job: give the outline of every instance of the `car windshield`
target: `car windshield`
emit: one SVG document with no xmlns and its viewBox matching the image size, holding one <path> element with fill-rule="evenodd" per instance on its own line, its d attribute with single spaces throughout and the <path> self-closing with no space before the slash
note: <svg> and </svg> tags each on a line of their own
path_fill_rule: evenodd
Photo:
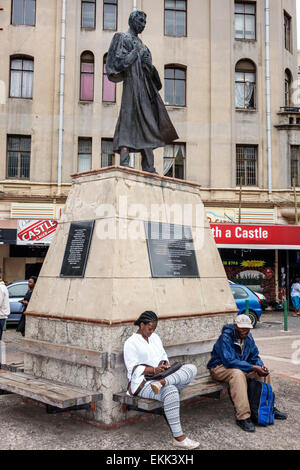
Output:
<svg viewBox="0 0 300 470">
<path fill-rule="evenodd" d="M 8 287 L 9 296 L 10 298 L 19 297 L 24 297 L 28 289 L 28 284 L 26 283 L 19 283 L 21 284 L 16 284 Z"/>
<path fill-rule="evenodd" d="M 232 292 L 235 299 L 243 299 L 248 298 L 248 294 L 242 287 L 238 287 L 234 285 L 231 285 Z"/>
</svg>

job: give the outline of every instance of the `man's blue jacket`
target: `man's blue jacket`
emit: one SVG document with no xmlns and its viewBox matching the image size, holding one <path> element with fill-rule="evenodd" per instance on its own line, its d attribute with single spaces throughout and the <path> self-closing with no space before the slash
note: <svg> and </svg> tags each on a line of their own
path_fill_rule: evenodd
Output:
<svg viewBox="0 0 300 470">
<path fill-rule="evenodd" d="M 226 324 L 223 328 L 220 336 L 215 344 L 211 355 L 211 359 L 207 365 L 208 369 L 212 369 L 220 365 L 224 365 L 225 368 L 230 368 L 239 369 L 247 373 L 252 371 L 252 366 L 255 365 L 262 366 L 263 363 L 259 356 L 259 352 L 257 347 L 251 334 L 249 333 L 247 337 L 244 341 L 244 347 L 243 352 L 239 343 L 235 328 L 233 324 Z"/>
</svg>

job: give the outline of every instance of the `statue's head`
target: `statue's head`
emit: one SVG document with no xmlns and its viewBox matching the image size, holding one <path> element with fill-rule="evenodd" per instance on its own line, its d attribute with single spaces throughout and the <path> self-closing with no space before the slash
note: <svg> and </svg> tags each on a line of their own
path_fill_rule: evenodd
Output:
<svg viewBox="0 0 300 470">
<path fill-rule="evenodd" d="M 128 23 L 129 23 L 130 28 L 138 34 L 139 34 L 145 29 L 146 23 L 146 13 L 137 9 L 130 14 Z"/>
</svg>

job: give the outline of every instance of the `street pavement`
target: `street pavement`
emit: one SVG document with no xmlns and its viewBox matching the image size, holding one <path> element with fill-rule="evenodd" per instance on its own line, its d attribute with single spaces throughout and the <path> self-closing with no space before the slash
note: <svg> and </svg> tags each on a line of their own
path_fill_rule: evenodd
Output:
<svg viewBox="0 0 300 470">
<path fill-rule="evenodd" d="M 276 421 L 275 425 L 265 428 L 257 427 L 255 434 L 245 433 L 235 423 L 233 408 L 227 393 L 220 400 L 206 399 L 188 406 L 182 406 L 181 417 L 183 429 L 188 436 L 199 440 L 201 444 L 198 450 L 300 450 L 300 420 L 300 318 L 288 317 L 288 331 L 284 332 L 283 312 L 265 312 L 262 316 L 261 321 L 252 332 L 264 363 L 271 370 L 273 387 L 276 395 L 276 404 L 279 409 L 288 413 L 288 421 Z M 1 428 L 6 430 L 1 436 L 0 449 L 53 450 L 72 449 L 99 450 L 155 450 L 159 451 L 173 450 L 169 429 L 162 417 L 150 416 L 133 424 L 110 430 L 106 430 L 78 421 L 66 413 L 55 415 L 48 415 L 43 408 L 24 403 L 20 397 L 13 395 L 0 396 L 0 416 Z M 10 327 L 3 335 L 7 352 L 7 362 L 19 362 L 23 359 L 19 349 L 22 337 Z"/>
</svg>

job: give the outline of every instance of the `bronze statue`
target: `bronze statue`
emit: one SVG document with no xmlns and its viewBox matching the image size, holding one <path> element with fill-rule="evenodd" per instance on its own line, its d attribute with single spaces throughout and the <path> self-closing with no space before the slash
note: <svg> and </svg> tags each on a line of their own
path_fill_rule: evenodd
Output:
<svg viewBox="0 0 300 470">
<path fill-rule="evenodd" d="M 142 170 L 155 174 L 153 149 L 164 146 L 179 138 L 172 124 L 159 92 L 162 87 L 158 72 L 152 64 L 151 52 L 143 43 L 138 36 L 144 29 L 146 24 L 146 14 L 142 11 L 133 11 L 129 18 L 129 30 L 125 33 L 117 32 L 113 38 L 107 55 L 106 69 L 109 80 L 115 82 L 123 82 L 123 91 L 121 109 L 115 131 L 113 147 L 115 152 L 120 153 L 120 166 L 129 166 L 129 152 L 142 152 Z"/>
</svg>

